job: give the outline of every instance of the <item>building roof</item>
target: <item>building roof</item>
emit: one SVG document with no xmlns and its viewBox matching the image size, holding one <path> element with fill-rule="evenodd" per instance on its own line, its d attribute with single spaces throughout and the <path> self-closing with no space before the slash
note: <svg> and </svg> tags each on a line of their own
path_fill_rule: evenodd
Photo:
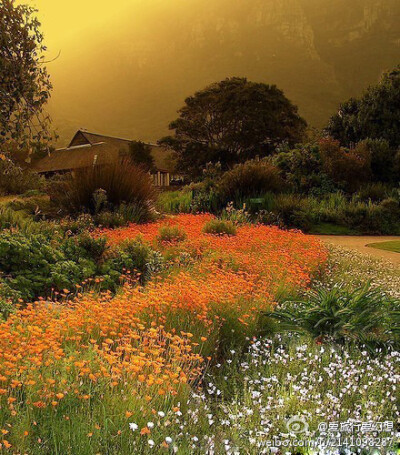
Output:
<svg viewBox="0 0 400 455">
<path fill-rule="evenodd" d="M 40 173 L 64 171 L 92 166 L 94 164 L 104 164 L 114 162 L 121 156 L 128 153 L 131 140 L 92 133 L 80 129 L 74 136 L 68 147 L 56 150 L 49 155 L 32 164 L 32 170 Z M 164 172 L 172 172 L 174 171 L 172 162 L 170 158 L 170 152 L 165 148 L 155 144 L 146 144 L 150 146 L 151 150 L 157 170 Z"/>
<path fill-rule="evenodd" d="M 119 147 L 126 150 L 129 148 L 129 144 L 133 141 L 126 139 L 110 136 L 93 133 L 83 130 L 78 130 L 71 141 L 68 147 L 69 147 L 86 143 L 87 144 L 96 144 L 100 142 L 103 142 L 111 144 L 116 147 Z"/>
<path fill-rule="evenodd" d="M 84 145 L 74 146 L 53 151 L 51 154 L 37 161 L 32 163 L 31 169 L 36 172 L 41 173 L 62 171 L 66 171 L 74 169 L 78 169 L 100 164 L 108 164 L 116 161 L 119 156 L 119 150 L 109 144 L 102 142 L 91 145 Z"/>
</svg>

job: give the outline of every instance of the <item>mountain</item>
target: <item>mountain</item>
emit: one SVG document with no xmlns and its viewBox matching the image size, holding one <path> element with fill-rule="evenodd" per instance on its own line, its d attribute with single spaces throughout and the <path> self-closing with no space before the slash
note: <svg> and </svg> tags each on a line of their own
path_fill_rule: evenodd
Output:
<svg viewBox="0 0 400 455">
<path fill-rule="evenodd" d="M 124 13 L 124 18 L 107 26 L 89 29 L 87 37 L 62 50 L 61 57 L 48 66 L 55 86 L 50 108 L 54 121 L 64 142 L 80 127 L 108 134 L 144 140 L 155 140 L 168 132 L 168 122 L 174 119 L 185 98 L 210 83 L 231 76 L 245 76 L 249 79 L 277 85 L 299 106 L 300 112 L 312 126 L 322 127 L 336 110 L 340 102 L 360 94 L 368 85 L 376 82 L 383 71 L 391 68 L 400 62 L 400 2 L 396 0 L 269 0 L 141 0 Z"/>
</svg>

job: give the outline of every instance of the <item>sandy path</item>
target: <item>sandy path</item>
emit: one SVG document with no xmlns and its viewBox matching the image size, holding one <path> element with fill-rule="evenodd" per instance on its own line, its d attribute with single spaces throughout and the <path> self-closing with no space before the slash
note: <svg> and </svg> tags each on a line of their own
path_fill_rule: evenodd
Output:
<svg viewBox="0 0 400 455">
<path fill-rule="evenodd" d="M 400 240 L 400 236 L 347 236 L 325 235 L 318 235 L 316 237 L 327 243 L 355 250 L 369 255 L 373 257 L 387 260 L 400 267 L 400 253 L 392 252 L 369 247 L 366 245 L 373 243 L 395 240 Z"/>
</svg>

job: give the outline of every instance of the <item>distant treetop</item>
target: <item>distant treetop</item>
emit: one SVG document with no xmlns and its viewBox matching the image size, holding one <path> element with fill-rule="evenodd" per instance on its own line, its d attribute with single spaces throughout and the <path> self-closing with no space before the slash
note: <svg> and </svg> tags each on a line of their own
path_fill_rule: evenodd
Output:
<svg viewBox="0 0 400 455">
<path fill-rule="evenodd" d="M 340 106 L 339 112 L 330 119 L 327 129 L 327 133 L 339 141 L 345 146 L 350 146 L 366 139 L 383 139 L 387 141 L 391 147 L 396 148 L 400 147 L 400 65 L 391 71 L 383 75 L 380 81 L 377 85 L 369 87 L 360 99 L 351 98 Z"/>
</svg>

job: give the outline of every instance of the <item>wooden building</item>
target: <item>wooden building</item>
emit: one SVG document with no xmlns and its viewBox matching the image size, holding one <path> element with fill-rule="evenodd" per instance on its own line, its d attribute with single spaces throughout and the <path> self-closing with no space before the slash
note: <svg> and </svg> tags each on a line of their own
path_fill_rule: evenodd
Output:
<svg viewBox="0 0 400 455">
<path fill-rule="evenodd" d="M 64 173 L 72 172 L 75 170 L 94 166 L 114 163 L 118 160 L 128 155 L 131 142 L 131 140 L 91 133 L 84 130 L 79 130 L 74 136 L 67 147 L 55 150 L 45 157 L 33 163 L 31 169 L 36 172 L 48 176 Z M 174 184 L 179 184 L 183 177 L 175 173 L 171 163 L 169 151 L 163 147 L 155 144 L 146 144 L 151 147 L 151 152 L 154 159 L 156 170 L 151 174 L 155 185 L 161 187 L 168 187 Z"/>
</svg>

